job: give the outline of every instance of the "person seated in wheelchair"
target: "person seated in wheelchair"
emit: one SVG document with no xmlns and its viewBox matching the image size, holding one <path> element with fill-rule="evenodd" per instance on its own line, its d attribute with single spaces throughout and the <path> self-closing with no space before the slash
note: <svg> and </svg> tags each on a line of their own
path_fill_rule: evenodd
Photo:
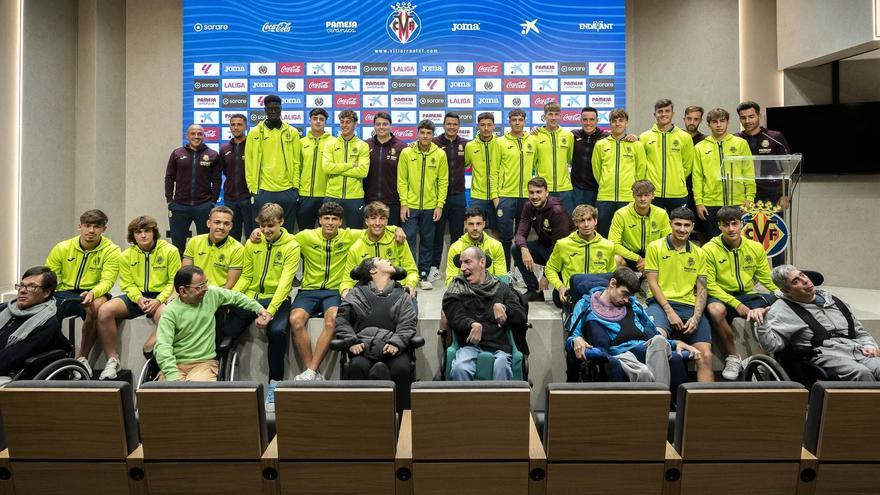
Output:
<svg viewBox="0 0 880 495">
<path fill-rule="evenodd" d="M 785 350 L 802 355 L 811 362 L 824 370 L 834 379 L 845 381 L 880 381 L 880 348 L 874 339 L 853 314 L 849 305 L 824 289 L 816 288 L 814 284 L 803 272 L 793 265 L 781 265 L 774 268 L 771 273 L 772 280 L 779 288 L 776 294 L 779 298 L 773 303 L 756 328 L 757 339 L 767 354 Z"/>
<path fill-rule="evenodd" d="M 697 348 L 679 340 L 668 340 L 665 334 L 658 329 L 634 296 L 640 287 L 639 276 L 628 267 L 620 267 L 612 273 L 607 287 L 595 287 L 576 304 L 572 316 L 574 329 L 566 341 L 566 351 L 580 361 L 586 360 L 589 349 L 596 348 L 606 355 L 615 358 L 620 370 L 629 382 L 655 382 L 670 385 L 671 381 L 670 363 L 673 351 L 679 352 L 688 351 L 696 360 L 701 354 Z"/>
<path fill-rule="evenodd" d="M 273 317 L 259 302 L 241 293 L 219 287 L 211 286 L 201 268 L 191 265 L 181 267 L 174 278 L 174 284 L 178 297 L 167 304 L 158 325 L 154 355 L 161 372 L 157 380 L 178 381 L 217 381 L 219 364 L 216 358 L 216 327 L 215 313 L 220 306 L 231 305 L 247 309 L 259 315 L 256 321 L 257 328 L 264 330 Z"/>
<path fill-rule="evenodd" d="M 15 285 L 17 296 L 16 300 L 8 303 L 0 304 L 0 384 L 6 382 L 13 373 L 22 369 L 28 358 L 58 347 L 56 341 L 63 338 L 60 334 L 61 325 L 57 313 L 57 308 L 53 296 L 58 283 L 56 275 L 47 266 L 37 266 L 27 270 L 23 275 L 20 283 Z"/>
<path fill-rule="evenodd" d="M 503 283 L 489 273 L 486 268 L 486 255 L 481 249 L 472 246 L 463 250 L 460 256 L 461 274 L 454 278 L 443 298 L 442 309 L 449 319 L 451 329 L 462 346 L 456 352 L 448 379 L 458 381 L 470 381 L 474 379 L 477 369 L 477 360 L 480 352 L 489 352 L 494 355 L 493 380 L 510 380 L 513 375 L 511 360 L 512 349 L 507 332 L 507 325 L 525 323 L 527 313 L 520 298 L 508 284 Z"/>
<path fill-rule="evenodd" d="M 617 266 L 616 256 L 636 261 L 638 257 L 618 244 L 612 242 L 596 232 L 598 209 L 590 205 L 578 205 L 571 216 L 577 230 L 566 237 L 557 241 L 545 267 L 545 276 L 551 285 L 558 293 L 554 291 L 554 303 L 560 308 L 567 301 L 571 278 L 577 274 L 596 274 L 612 272 Z"/>
<path fill-rule="evenodd" d="M 393 380 L 395 384 L 397 409 L 401 410 L 409 408 L 410 372 L 410 340 L 417 333 L 417 315 L 406 290 L 397 281 L 406 277 L 406 271 L 394 267 L 389 259 L 374 257 L 365 259 L 352 272 L 352 277 L 359 280 L 359 284 L 350 289 L 340 305 L 336 317 L 336 338 L 342 340 L 351 358 L 348 369 L 348 378 L 354 380 Z"/>
</svg>

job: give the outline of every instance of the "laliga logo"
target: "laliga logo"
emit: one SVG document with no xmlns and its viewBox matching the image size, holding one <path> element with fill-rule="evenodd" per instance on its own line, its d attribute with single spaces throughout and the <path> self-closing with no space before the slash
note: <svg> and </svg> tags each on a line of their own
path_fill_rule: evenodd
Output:
<svg viewBox="0 0 880 495">
<path fill-rule="evenodd" d="M 747 212 L 742 219 L 744 225 L 742 233 L 745 237 L 755 241 L 762 245 L 769 258 L 784 252 L 789 240 L 789 231 L 781 216 L 776 213 L 781 209 L 770 202 L 759 201 L 745 211 Z"/>
<path fill-rule="evenodd" d="M 420 33 L 421 27 L 421 22 L 419 17 L 414 11 L 416 6 L 409 2 L 398 2 L 389 7 L 394 11 L 389 16 L 386 23 L 386 30 L 390 38 L 402 44 L 405 44 L 416 39 Z"/>
</svg>

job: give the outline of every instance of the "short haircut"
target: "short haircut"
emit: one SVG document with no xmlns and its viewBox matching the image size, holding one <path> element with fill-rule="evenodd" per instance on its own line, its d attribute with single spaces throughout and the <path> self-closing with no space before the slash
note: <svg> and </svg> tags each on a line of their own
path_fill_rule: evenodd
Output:
<svg viewBox="0 0 880 495">
<path fill-rule="evenodd" d="M 528 181 L 527 186 L 532 186 L 541 188 L 548 189 L 548 185 L 545 179 L 539 176 L 535 176 Z"/>
<path fill-rule="evenodd" d="M 661 108 L 669 107 L 673 107 L 673 102 L 669 99 L 664 98 L 657 100 L 654 104 L 654 109 L 655 111 Z"/>
<path fill-rule="evenodd" d="M 609 121 L 613 121 L 619 118 L 623 118 L 627 120 L 629 117 L 627 112 L 622 108 L 616 108 L 610 111 L 609 117 Z"/>
<path fill-rule="evenodd" d="M 460 256 L 468 253 L 474 255 L 478 261 L 486 262 L 486 255 L 483 250 L 476 246 L 472 246 L 465 248 L 462 252 Z"/>
<path fill-rule="evenodd" d="M 795 266 L 789 264 L 785 264 L 774 267 L 771 272 L 771 279 L 776 286 L 781 289 L 786 289 L 789 287 L 788 280 L 790 274 L 798 270 Z"/>
<path fill-rule="evenodd" d="M 373 201 L 366 205 L 364 212 L 364 218 L 368 218 L 372 217 L 377 216 L 388 219 L 390 215 L 390 210 L 388 206 L 381 202 L 377 201 Z"/>
<path fill-rule="evenodd" d="M 342 206 L 335 202 L 331 201 L 322 204 L 318 211 L 318 217 L 328 216 L 334 216 L 341 219 L 344 218 L 344 210 Z"/>
<path fill-rule="evenodd" d="M 651 181 L 642 179 L 634 182 L 632 186 L 632 191 L 634 195 L 637 195 L 653 193 L 655 192 L 655 187 Z"/>
<path fill-rule="evenodd" d="M 431 120 L 425 119 L 421 120 L 418 124 L 418 128 L 419 130 L 424 129 L 428 129 L 432 131 L 432 133 L 435 129 L 435 125 Z"/>
<path fill-rule="evenodd" d="M 358 118 L 356 113 L 353 110 L 347 109 L 339 112 L 338 121 L 340 122 L 344 119 L 351 119 L 355 122 L 358 122 Z"/>
<path fill-rule="evenodd" d="M 595 108 L 590 106 L 586 106 L 581 109 L 581 113 L 590 112 L 595 113 L 598 118 L 598 110 Z"/>
<path fill-rule="evenodd" d="M 508 114 L 508 119 L 510 119 L 516 116 L 517 116 L 525 118 L 526 116 L 525 112 L 523 110 L 519 109 L 512 109 Z"/>
<path fill-rule="evenodd" d="M 41 276 L 41 285 L 43 289 L 49 291 L 50 295 L 53 294 L 57 287 L 58 280 L 56 274 L 49 268 L 45 266 L 36 266 L 26 270 L 22 276 L 22 280 L 34 276 Z"/>
<path fill-rule="evenodd" d="M 721 108 L 712 108 L 706 115 L 706 119 L 707 123 L 717 120 L 729 120 L 729 113 L 725 110 Z"/>
<path fill-rule="evenodd" d="M 577 222 L 584 218 L 590 218 L 597 219 L 598 212 L 597 208 L 591 205 L 585 204 L 581 204 L 574 208 L 572 215 L 572 221 Z"/>
<path fill-rule="evenodd" d="M 760 106 L 757 102 L 753 101 L 745 101 L 736 106 L 736 110 L 737 114 L 745 110 L 754 109 L 756 113 L 760 114 L 761 110 Z"/>
<path fill-rule="evenodd" d="M 204 275 L 204 273 L 202 269 L 194 265 L 187 265 L 181 267 L 174 276 L 174 286 L 176 291 L 180 294 L 180 287 L 191 285 L 193 277 L 197 274 Z"/>
<path fill-rule="evenodd" d="M 234 217 L 234 213 L 232 209 L 226 206 L 220 205 L 222 206 L 217 206 L 211 209 L 209 215 L 209 219 L 212 215 L 216 213 L 220 213 L 227 214 Z"/>
<path fill-rule="evenodd" d="M 375 266 L 376 257 L 367 257 L 358 265 L 356 270 L 359 276 L 361 281 L 366 281 L 371 279 L 372 277 L 371 271 Z"/>
<path fill-rule="evenodd" d="M 158 228 L 157 221 L 153 216 L 144 216 L 139 216 L 129 222 L 127 229 L 127 241 L 132 244 L 136 243 L 134 233 L 136 230 L 147 229 L 152 230 L 153 234 L 153 241 L 155 242 L 162 237 Z"/>
<path fill-rule="evenodd" d="M 444 124 L 446 120 L 446 119 L 453 118 L 460 121 L 460 116 L 458 113 L 452 112 L 447 112 L 444 117 Z"/>
<path fill-rule="evenodd" d="M 720 224 L 728 223 L 735 220 L 742 220 L 742 211 L 739 207 L 733 206 L 726 206 L 719 209 L 716 215 L 716 221 Z"/>
<path fill-rule="evenodd" d="M 617 282 L 617 286 L 628 289 L 632 295 L 640 290 L 640 280 L 638 275 L 628 267 L 620 267 L 615 269 L 610 278 Z"/>
<path fill-rule="evenodd" d="M 102 211 L 98 209 L 90 209 L 81 214 L 79 221 L 80 221 L 80 224 L 88 224 L 97 225 L 102 227 L 106 226 L 109 220 L 106 214 Z"/>
<path fill-rule="evenodd" d="M 240 113 L 236 113 L 229 116 L 229 118 L 230 124 L 232 119 L 240 119 L 244 121 L 246 124 L 247 120 L 247 119 L 244 115 Z"/>
<path fill-rule="evenodd" d="M 480 120 L 488 119 L 492 121 L 494 123 L 495 120 L 494 115 L 492 112 L 482 112 L 478 115 L 477 120 L 477 122 L 482 121 Z"/>
<path fill-rule="evenodd" d="M 328 118 L 328 114 L 326 110 L 322 108 L 313 108 L 309 113 L 309 117 L 311 118 L 317 116 L 322 116 L 326 119 Z"/>
<path fill-rule="evenodd" d="M 693 222 L 695 218 L 693 211 L 685 206 L 679 206 L 681 207 L 674 208 L 669 214 L 670 221 L 677 219 L 687 220 Z"/>
<path fill-rule="evenodd" d="M 276 203 L 271 203 L 271 202 L 263 205 L 259 210 L 255 220 L 258 225 L 269 223 L 276 220 L 279 221 L 283 221 L 284 213 L 283 208 Z"/>
<path fill-rule="evenodd" d="M 470 207 L 465 210 L 464 217 L 465 223 L 469 218 L 477 216 L 481 217 L 484 221 L 486 220 L 485 216 L 484 211 L 478 208 Z"/>
<path fill-rule="evenodd" d="M 557 101 L 550 101 L 544 105 L 544 111 L 545 113 L 550 112 L 560 112 L 561 108 Z"/>
<path fill-rule="evenodd" d="M 282 102 L 281 98 L 277 95 L 272 94 L 265 97 L 264 96 L 263 103 L 264 107 L 269 105 L 271 103 L 276 103 L 280 105 Z"/>
<path fill-rule="evenodd" d="M 376 119 L 383 119 L 387 120 L 389 123 L 389 125 L 392 121 L 391 116 L 388 112 L 381 111 L 381 112 L 376 113 L 374 117 L 374 123 Z"/>
<path fill-rule="evenodd" d="M 703 107 L 696 105 L 690 105 L 692 106 L 688 106 L 685 110 L 685 115 L 695 112 L 699 112 L 701 116 L 705 113 Z"/>
</svg>

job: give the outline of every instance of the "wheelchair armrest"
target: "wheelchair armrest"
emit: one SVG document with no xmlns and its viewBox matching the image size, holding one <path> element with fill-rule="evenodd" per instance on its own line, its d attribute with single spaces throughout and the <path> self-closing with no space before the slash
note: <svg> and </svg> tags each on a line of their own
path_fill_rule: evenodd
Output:
<svg viewBox="0 0 880 495">
<path fill-rule="evenodd" d="M 231 336 L 224 336 L 221 340 L 216 349 L 218 353 L 224 352 L 228 352 L 233 346 L 235 338 Z"/>
<path fill-rule="evenodd" d="M 59 349 L 54 349 L 26 358 L 23 365 L 28 368 L 46 364 L 67 357 L 67 353 L 63 350 Z"/>
<path fill-rule="evenodd" d="M 426 342 L 424 338 L 424 337 L 419 336 L 415 336 L 410 339 L 409 344 L 410 349 L 417 349 L 424 346 Z"/>
<path fill-rule="evenodd" d="M 332 339 L 330 343 L 330 348 L 335 351 L 342 351 L 346 350 L 345 341 L 341 339 Z"/>
<path fill-rule="evenodd" d="M 693 355 L 689 352 L 689 351 L 685 350 L 680 352 L 681 356 L 684 361 L 689 361 L 694 359 Z"/>
<path fill-rule="evenodd" d="M 604 350 L 594 347 L 585 350 L 585 356 L 587 360 L 604 360 L 608 358 L 608 354 Z"/>
</svg>

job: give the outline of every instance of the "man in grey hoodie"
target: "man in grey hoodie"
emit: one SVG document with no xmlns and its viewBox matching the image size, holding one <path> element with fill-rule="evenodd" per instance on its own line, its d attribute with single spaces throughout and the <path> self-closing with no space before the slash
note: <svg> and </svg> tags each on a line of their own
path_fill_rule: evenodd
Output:
<svg viewBox="0 0 880 495">
<path fill-rule="evenodd" d="M 846 381 L 880 381 L 880 346 L 853 315 L 851 307 L 825 290 L 816 288 L 810 279 L 797 268 L 791 265 L 781 265 L 772 269 L 771 278 L 780 289 L 776 295 L 780 298 L 771 307 L 764 317 L 756 319 L 758 340 L 766 352 L 772 353 L 787 347 L 796 352 L 814 352 L 811 361 L 838 379 Z"/>
</svg>

